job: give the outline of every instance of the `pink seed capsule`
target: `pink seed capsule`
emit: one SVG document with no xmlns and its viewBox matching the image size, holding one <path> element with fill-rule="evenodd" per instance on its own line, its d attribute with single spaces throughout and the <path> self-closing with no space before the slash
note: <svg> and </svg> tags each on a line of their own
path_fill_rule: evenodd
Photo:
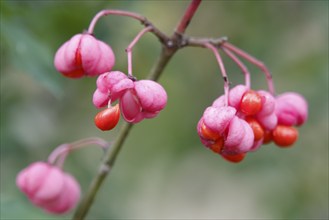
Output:
<svg viewBox="0 0 329 220">
<path fill-rule="evenodd" d="M 49 212 L 57 214 L 61 214 L 66 212 L 74 208 L 78 201 L 80 197 L 80 189 L 79 185 L 73 177 L 69 174 L 65 173 L 60 169 L 47 163 L 43 162 L 35 162 L 20 172 L 17 177 L 16 182 L 17 186 L 28 198 L 33 204 Z"/>
<path fill-rule="evenodd" d="M 261 96 L 262 103 L 262 107 L 260 111 L 257 115 L 260 116 L 264 116 L 269 115 L 273 113 L 275 109 L 275 99 L 270 93 L 266 91 L 261 90 L 256 92 Z"/>
<path fill-rule="evenodd" d="M 278 124 L 280 124 L 290 126 L 295 125 L 299 126 L 303 124 L 307 119 L 308 117 L 308 106 L 307 102 L 304 97 L 297 93 L 291 92 L 286 92 L 276 97 L 276 101 L 275 114 L 277 115 L 278 119 Z"/>
<path fill-rule="evenodd" d="M 123 73 L 119 71 L 110 71 L 112 72 L 107 72 L 100 75 L 97 79 L 96 84 L 97 88 L 93 95 L 93 104 L 98 108 L 104 107 L 108 105 L 109 101 L 114 102 L 118 99 L 129 89 L 135 88 L 134 87 L 134 82 L 130 79 Z"/>
<path fill-rule="evenodd" d="M 209 129 L 221 134 L 224 132 L 231 121 L 234 117 L 236 113 L 236 109 L 232 107 L 228 106 L 226 107 L 222 107 L 218 108 L 212 107 L 208 107 L 205 111 L 203 115 L 203 119 L 204 123 Z"/>
<path fill-rule="evenodd" d="M 167 100 L 167 94 L 164 89 L 159 83 L 149 80 L 134 81 L 134 89 L 128 89 L 121 97 L 119 101 L 120 105 L 121 112 L 124 118 L 127 122 L 136 123 L 146 118 L 153 118 L 157 116 L 162 109 L 166 106 Z"/>
<path fill-rule="evenodd" d="M 246 121 L 235 116 L 234 120 L 232 120 L 225 133 L 227 133 L 226 141 L 224 142 L 223 153 L 228 154 L 236 154 L 245 153 L 249 151 L 252 147 L 254 140 L 254 134 L 252 129 L 248 123 Z"/>
<path fill-rule="evenodd" d="M 111 70 L 115 63 L 115 57 L 111 47 L 89 34 L 85 33 L 86 34 L 79 34 L 75 35 L 68 41 L 63 44 L 57 51 L 55 55 L 54 64 L 57 70 L 67 77 L 72 78 L 79 78 L 83 76 L 95 76 Z"/>
<path fill-rule="evenodd" d="M 229 95 L 229 105 L 233 107 L 238 110 L 240 106 L 241 100 L 243 96 L 248 90 L 248 88 L 246 86 L 242 85 L 238 85 L 236 86 L 230 90 Z"/>
</svg>

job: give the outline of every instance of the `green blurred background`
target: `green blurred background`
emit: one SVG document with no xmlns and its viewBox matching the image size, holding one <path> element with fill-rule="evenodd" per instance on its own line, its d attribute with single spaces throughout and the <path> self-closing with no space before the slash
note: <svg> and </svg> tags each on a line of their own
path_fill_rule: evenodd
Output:
<svg viewBox="0 0 329 220">
<path fill-rule="evenodd" d="M 204 1 L 199 8 L 188 29 L 187 34 L 200 37 L 205 36 L 211 37 L 228 36 L 231 42 L 264 61 L 273 74 L 277 93 L 296 91 L 305 96 L 309 104 L 309 121 L 300 129 L 300 139 L 291 149 L 280 149 L 272 144 L 266 145 L 255 153 L 250 153 L 241 164 L 230 164 L 201 145 L 195 127 L 205 108 L 223 92 L 223 83 L 213 54 L 206 49 L 187 48 L 178 52 L 165 70 L 160 80 L 169 95 L 167 106 L 156 119 L 143 121 L 134 127 L 118 158 L 114 168 L 102 187 L 88 215 L 88 219 L 113 219 L 122 218 L 145 219 L 298 219 L 328 219 L 328 1 Z M 15 186 L 15 179 L 18 172 L 32 162 L 46 159 L 50 152 L 59 144 L 93 136 L 114 140 L 119 128 L 109 132 L 101 132 L 93 125 L 93 117 L 99 111 L 92 106 L 91 99 L 95 86 L 95 78 L 85 78 L 77 80 L 68 79 L 57 73 L 53 66 L 53 57 L 58 47 L 72 36 L 85 30 L 96 13 L 105 8 L 129 10 L 142 14 L 167 34 L 171 34 L 189 1 L 1 1 L 1 219 L 68 219 L 72 213 L 59 217 L 48 214 L 30 204 L 26 198 Z M 142 27 L 137 21 L 123 17 L 109 16 L 101 19 L 95 29 L 96 36 L 112 45 L 117 59 L 115 70 L 127 71 L 127 62 L 124 50 Z M 80 183 L 84 193 L 97 170 L 103 153 L 95 147 L 72 153 L 66 161 L 65 170 L 72 173 Z M 133 67 L 135 75 L 139 78 L 145 77 L 159 54 L 160 44 L 152 34 L 146 34 L 133 50 Z M 225 56 L 225 63 L 232 85 L 243 83 L 243 77 L 238 68 Z M 252 74 L 252 85 L 254 89 L 267 89 L 263 74 L 255 67 L 248 65 Z"/>
</svg>

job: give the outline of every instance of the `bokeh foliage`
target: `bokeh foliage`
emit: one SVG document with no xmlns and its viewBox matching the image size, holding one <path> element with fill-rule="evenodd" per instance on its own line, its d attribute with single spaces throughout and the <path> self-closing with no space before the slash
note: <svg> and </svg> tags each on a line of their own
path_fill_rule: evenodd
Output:
<svg viewBox="0 0 329 220">
<path fill-rule="evenodd" d="M 149 218 L 153 219 L 170 218 L 204 219 L 261 218 L 307 219 L 328 218 L 328 1 L 203 1 L 186 34 L 209 37 L 228 36 L 232 43 L 249 52 L 265 62 L 273 74 L 277 92 L 295 91 L 304 95 L 309 103 L 309 120 L 300 130 L 300 139 L 291 149 L 280 149 L 271 144 L 265 146 L 255 153 L 250 153 L 244 162 L 236 165 L 228 163 L 202 146 L 194 129 L 204 109 L 223 92 L 223 84 L 212 52 L 198 48 L 187 48 L 177 53 L 159 80 L 167 90 L 169 98 L 167 107 L 156 119 L 144 121 L 133 128 L 111 174 L 102 188 L 89 215 L 89 219 L 104 218 Z M 87 28 L 92 17 L 100 10 L 107 8 L 133 11 L 144 15 L 165 32 L 171 34 L 189 1 L 1 1 L 1 213 L 1 219 L 67 219 L 70 214 L 58 217 L 50 215 L 32 206 L 24 196 L 15 186 L 15 177 L 18 172 L 32 162 L 45 159 L 58 144 L 96 135 L 113 141 L 118 129 L 106 133 L 98 131 L 93 124 L 93 118 L 97 111 L 92 105 L 91 99 L 95 86 L 95 78 L 72 80 L 63 77 L 53 68 L 53 56 L 59 46 L 73 35 Z M 142 27 L 139 23 L 128 18 L 109 16 L 100 20 L 95 29 L 96 36 L 111 45 L 117 56 L 116 70 L 127 71 L 125 48 Z M 82 191 L 86 190 L 98 167 L 102 152 L 94 149 L 84 149 L 69 156 L 64 169 L 74 174 L 81 184 Z M 160 50 L 160 43 L 149 33 L 138 43 L 133 52 L 133 66 L 136 77 L 141 78 L 146 76 Z M 240 84 L 244 79 L 239 70 L 229 59 L 225 58 L 225 63 L 232 85 Z M 252 75 L 252 85 L 254 89 L 266 88 L 265 78 L 256 67 L 249 65 Z"/>
</svg>

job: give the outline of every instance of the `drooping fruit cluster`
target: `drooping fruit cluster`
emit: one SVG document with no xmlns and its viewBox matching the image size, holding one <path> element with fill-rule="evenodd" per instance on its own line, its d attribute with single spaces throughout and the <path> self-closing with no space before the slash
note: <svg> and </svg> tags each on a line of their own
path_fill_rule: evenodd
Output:
<svg viewBox="0 0 329 220">
<path fill-rule="evenodd" d="M 279 147 L 287 147 L 292 145 L 297 140 L 298 132 L 293 126 L 298 126 L 303 124 L 307 118 L 307 104 L 304 98 L 296 93 L 285 93 L 275 98 L 269 93 L 263 90 L 255 91 L 249 89 L 243 85 L 239 85 L 230 90 L 228 97 L 228 106 L 225 102 L 225 96 L 223 95 L 216 99 L 211 106 L 206 109 L 197 126 L 197 130 L 202 143 L 211 150 L 232 162 L 238 162 L 242 161 L 247 153 L 259 149 L 263 144 L 268 143 L 273 140 Z"/>
<path fill-rule="evenodd" d="M 33 204 L 49 212 L 57 214 L 61 214 L 66 212 L 73 208 L 79 200 L 80 196 L 80 187 L 74 177 L 67 173 L 65 173 L 60 169 L 47 163 L 43 162 L 35 162 L 20 172 L 17 177 L 16 183 L 18 187 L 29 199 Z"/>
</svg>

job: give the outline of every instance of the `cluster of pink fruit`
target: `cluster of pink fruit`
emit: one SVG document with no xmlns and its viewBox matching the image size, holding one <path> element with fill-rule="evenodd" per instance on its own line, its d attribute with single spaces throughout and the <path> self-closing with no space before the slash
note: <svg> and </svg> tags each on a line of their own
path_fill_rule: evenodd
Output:
<svg viewBox="0 0 329 220">
<path fill-rule="evenodd" d="M 226 159 L 232 162 L 240 162 L 248 152 L 257 150 L 263 144 L 273 141 L 279 146 L 284 147 L 290 146 L 297 140 L 298 132 L 294 126 L 302 125 L 307 120 L 307 103 L 303 97 L 296 93 L 285 93 L 274 98 L 270 83 L 270 92 L 262 91 L 254 91 L 250 89 L 249 80 L 249 74 L 243 65 L 232 52 L 242 56 L 252 62 L 258 64 L 253 58 L 228 43 L 223 44 L 221 48 L 241 67 L 246 76 L 246 85 L 238 85 L 229 91 L 226 73 L 216 46 L 206 42 L 203 46 L 213 50 L 217 59 L 225 80 L 224 90 L 225 94 L 216 99 L 211 106 L 206 109 L 197 126 L 198 133 L 203 144 Z M 54 64 L 57 70 L 65 76 L 72 78 L 79 78 L 85 76 L 98 76 L 96 83 L 97 88 L 93 95 L 93 104 L 98 108 L 107 107 L 95 116 L 95 125 L 102 130 L 111 130 L 116 126 L 120 118 L 120 113 L 128 123 L 137 123 L 143 120 L 156 117 L 167 104 L 167 94 L 160 84 L 151 80 L 137 80 L 132 74 L 131 50 L 141 36 L 153 28 L 148 26 L 142 30 L 131 43 L 126 50 L 128 55 L 128 75 L 118 71 L 112 71 L 115 61 L 115 57 L 111 47 L 92 36 L 93 28 L 98 18 L 110 13 L 109 11 L 102 11 L 93 19 L 87 33 L 77 34 L 59 48 L 55 56 Z M 58 214 L 65 213 L 75 206 L 80 196 L 80 186 L 71 175 L 63 172 L 61 168 L 68 153 L 74 149 L 92 144 L 96 144 L 105 148 L 109 145 L 101 139 L 90 138 L 70 144 L 62 145 L 55 149 L 46 162 L 36 162 L 20 172 L 16 181 L 20 190 L 26 194 L 33 204 L 47 211 Z M 128 15 L 132 17 L 137 17 L 128 12 L 111 11 L 115 13 Z M 118 104 L 111 106 L 117 100 Z"/>
<path fill-rule="evenodd" d="M 303 97 L 296 93 L 290 92 L 282 94 L 274 98 L 269 92 L 261 90 L 257 91 L 250 90 L 246 85 L 238 85 L 229 91 L 228 98 L 223 95 L 216 99 L 211 106 L 205 110 L 197 126 L 197 130 L 202 143 L 213 151 L 229 161 L 237 163 L 243 160 L 247 152 L 255 151 L 263 145 L 272 141 L 280 147 L 289 147 L 298 139 L 298 131 L 294 126 L 302 125 L 307 120 L 307 103 Z"/>
</svg>

